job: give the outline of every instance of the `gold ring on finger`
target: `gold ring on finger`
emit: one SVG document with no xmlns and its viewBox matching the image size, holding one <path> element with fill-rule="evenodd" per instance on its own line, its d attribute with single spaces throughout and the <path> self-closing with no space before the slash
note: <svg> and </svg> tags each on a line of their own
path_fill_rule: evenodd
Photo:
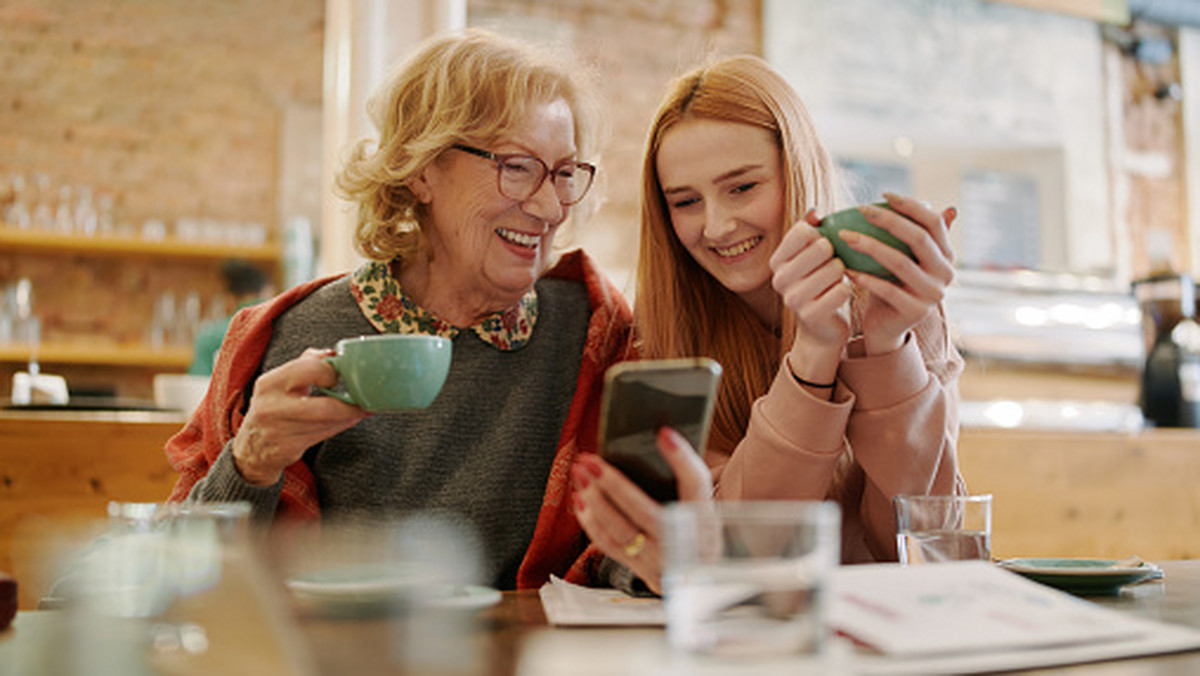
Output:
<svg viewBox="0 0 1200 676">
<path fill-rule="evenodd" d="M 630 557 L 637 557 L 643 550 L 645 548 L 646 538 L 642 532 L 638 532 L 630 542 L 623 547 L 623 550 L 626 555 Z"/>
</svg>

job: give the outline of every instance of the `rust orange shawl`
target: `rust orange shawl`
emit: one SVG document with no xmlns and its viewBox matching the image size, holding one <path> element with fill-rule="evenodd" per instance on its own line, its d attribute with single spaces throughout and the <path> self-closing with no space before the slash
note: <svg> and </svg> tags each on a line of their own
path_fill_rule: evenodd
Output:
<svg viewBox="0 0 1200 676">
<path fill-rule="evenodd" d="M 632 316 L 627 302 L 584 253 L 578 250 L 565 254 L 544 276 L 579 281 L 586 285 L 592 312 L 575 392 L 558 444 L 533 537 L 517 575 L 517 588 L 537 588 L 553 573 L 581 583 L 591 582 L 593 565 L 599 556 L 593 547 L 584 555 L 587 541 L 570 507 L 570 468 L 579 452 L 596 452 L 598 419 L 604 372 L 611 363 L 627 358 L 630 345 Z M 264 303 L 243 309 L 233 317 L 221 348 L 207 394 L 183 429 L 166 442 L 165 453 L 179 476 L 169 500 L 182 500 L 203 476 L 241 425 L 252 385 L 269 342 L 275 318 L 316 289 L 342 276 L 334 275 L 301 284 Z M 286 468 L 276 519 L 320 520 L 320 508 L 313 474 L 302 461 Z"/>
</svg>

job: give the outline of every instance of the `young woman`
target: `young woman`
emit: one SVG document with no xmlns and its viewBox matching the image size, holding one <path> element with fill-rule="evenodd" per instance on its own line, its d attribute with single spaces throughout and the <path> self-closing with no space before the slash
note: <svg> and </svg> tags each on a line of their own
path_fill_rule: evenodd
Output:
<svg viewBox="0 0 1200 676">
<path fill-rule="evenodd" d="M 843 561 L 895 560 L 892 496 L 903 493 L 947 494 L 966 491 L 957 468 L 957 378 L 963 362 L 948 339 L 941 301 L 954 273 L 947 228 L 954 211 L 939 214 L 916 200 L 888 194 L 889 211 L 875 206 L 860 207 L 866 218 L 911 246 L 915 261 L 868 236 L 843 235 L 848 245 L 875 258 L 895 275 L 896 282 L 848 270 L 816 228 L 817 216 L 838 209 L 836 171 L 797 92 L 761 59 L 741 55 L 695 70 L 674 82 L 650 129 L 644 165 L 640 251 L 635 319 L 642 359 L 708 355 L 725 369 L 708 448 L 702 450 L 719 499 L 831 499 L 843 509 Z M 599 549 L 657 591 L 659 570 L 657 506 L 602 460 L 586 456 L 575 464 L 576 514 Z M 667 430 L 659 438 L 665 455 L 678 454 L 687 443 Z"/>
</svg>

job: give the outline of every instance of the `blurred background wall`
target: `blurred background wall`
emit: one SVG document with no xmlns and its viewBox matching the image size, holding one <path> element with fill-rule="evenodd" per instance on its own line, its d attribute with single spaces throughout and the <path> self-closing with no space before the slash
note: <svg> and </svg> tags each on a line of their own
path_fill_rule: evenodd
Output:
<svg viewBox="0 0 1200 676">
<path fill-rule="evenodd" d="M 601 206 L 595 218 L 559 242 L 586 247 L 627 291 L 635 257 L 638 184 L 644 133 L 667 80 L 709 55 L 748 52 L 770 56 L 782 68 L 846 81 L 845 61 L 808 66 L 779 45 L 859 53 L 882 85 L 894 85 L 887 51 L 868 54 L 871 43 L 845 37 L 871 28 L 881 6 L 921 36 L 916 47 L 941 46 L 923 72 L 945 90 L 967 81 L 998 91 L 1015 55 L 958 35 L 953 21 L 966 18 L 993 41 L 1035 25 L 1046 37 L 1086 35 L 1087 50 L 1062 52 L 1062 63 L 1086 57 L 1099 122 L 1090 174 L 1105 181 L 1094 198 L 1105 201 L 1105 216 L 1071 226 L 1072 240 L 1058 235 L 1068 217 L 1040 219 L 1061 252 L 1102 243 L 1100 263 L 1049 271 L 1101 276 L 1111 293 L 1158 267 L 1186 272 L 1193 267 L 1186 185 L 1185 127 L 1189 87 L 1179 55 L 1195 52 L 1192 29 L 1114 15 L 1077 13 L 1074 8 L 1097 3 L 1039 3 L 1042 10 L 983 0 L 861 0 L 837 3 L 754 0 L 553 0 L 403 0 L 211 0 L 0 0 L 0 206 L 22 196 L 31 212 L 40 206 L 54 216 L 64 202 L 76 210 L 84 193 L 117 237 L 156 243 L 99 248 L 78 231 L 48 242 L 0 227 L 0 291 L 22 278 L 32 281 L 34 311 L 42 318 L 43 361 L 59 361 L 75 386 L 116 384 L 132 397 L 146 395 L 149 373 L 186 367 L 183 344 L 148 346 L 150 328 L 168 293 L 179 316 L 193 311 L 208 317 L 226 308 L 216 271 L 222 258 L 250 252 L 281 281 L 349 268 L 355 262 L 345 225 L 330 216 L 328 182 L 340 149 L 363 132 L 361 120 L 331 132 L 330 115 L 360 114 L 358 106 L 331 111 L 329 88 L 343 66 L 379 72 L 425 35 L 456 22 L 569 46 L 598 69 L 612 129 L 602 155 Z M 1052 159 L 1040 172 L 1049 189 L 1070 183 L 1060 150 L 1030 149 Z M 0 346 L 0 383 L 24 364 L 27 353 Z M 290 243 L 303 239 L 317 267 L 296 266 Z M 370 92 L 371 78 L 356 82 L 353 104 Z M 339 62 L 343 42 L 364 51 Z M 388 22 L 363 27 L 363 16 L 385 16 Z M 891 137 L 878 146 L 893 151 Z"/>
</svg>

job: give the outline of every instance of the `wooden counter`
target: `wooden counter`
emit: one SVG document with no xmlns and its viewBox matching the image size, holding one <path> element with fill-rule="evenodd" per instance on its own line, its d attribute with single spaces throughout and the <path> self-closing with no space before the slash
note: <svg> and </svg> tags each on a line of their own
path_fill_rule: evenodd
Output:
<svg viewBox="0 0 1200 676">
<path fill-rule="evenodd" d="M 967 428 L 960 433 L 959 460 L 971 491 L 995 495 L 993 551 L 996 557 L 1037 556 L 1124 557 L 1135 553 L 1147 560 L 1200 559 L 1200 430 L 1150 430 L 1134 435 Z M 185 423 L 183 415 L 139 412 L 109 413 L 49 413 L 0 411 L 0 568 L 18 577 L 21 609 L 31 609 L 53 576 L 51 564 L 57 543 L 78 541 L 80 530 L 103 522 L 109 500 L 154 501 L 165 499 L 176 478 L 162 452 L 165 441 Z"/>
<path fill-rule="evenodd" d="M 971 492 L 994 494 L 993 554 L 1002 558 L 1022 556 L 1063 556 L 1121 558 L 1135 554 L 1149 560 L 1200 559 L 1200 430 L 1152 429 L 1133 434 L 1090 432 L 1055 432 L 967 427 L 960 432 L 959 462 Z M 969 359 L 958 384 L 963 400 L 988 401 L 997 399 L 1129 403 L 1138 401 L 1139 379 L 1137 370 L 1059 367 Z"/>
<path fill-rule="evenodd" d="M 1119 558 L 1135 554 L 1147 560 L 1188 559 L 1200 558 L 1200 430 L 1148 430 L 1135 434 L 1043 432 L 1039 431 L 963 428 L 959 445 L 960 466 L 972 493 L 993 493 L 993 555 L 999 558 L 1045 556 Z"/>
<path fill-rule="evenodd" d="M 0 568 L 18 578 L 20 609 L 32 609 L 53 576 L 53 558 L 64 543 L 75 543 L 78 537 L 105 521 L 108 501 L 160 501 L 166 498 L 176 478 L 162 451 L 167 439 L 181 428 L 186 420 L 181 414 L 146 412 L 20 412 L 0 411 Z"/>
</svg>

